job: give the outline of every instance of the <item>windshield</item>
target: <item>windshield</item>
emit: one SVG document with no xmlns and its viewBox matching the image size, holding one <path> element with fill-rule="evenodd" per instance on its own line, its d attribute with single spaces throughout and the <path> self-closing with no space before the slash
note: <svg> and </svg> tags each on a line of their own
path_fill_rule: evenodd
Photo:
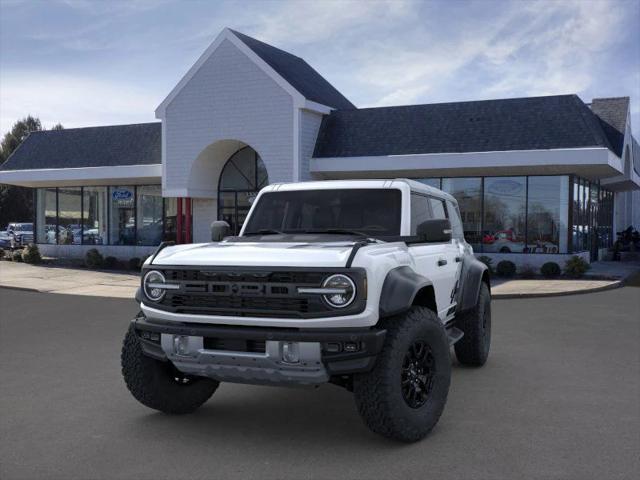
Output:
<svg viewBox="0 0 640 480">
<path fill-rule="evenodd" d="M 246 225 L 244 235 L 288 233 L 323 233 L 364 235 L 373 237 L 396 236 L 400 234 L 401 206 L 401 191 L 396 189 L 336 189 L 334 190 L 307 190 L 264 193 L 260 198 Z"/>
<path fill-rule="evenodd" d="M 16 231 L 32 231 L 33 226 L 31 225 L 33 224 L 16 224 L 13 226 L 13 230 Z"/>
</svg>

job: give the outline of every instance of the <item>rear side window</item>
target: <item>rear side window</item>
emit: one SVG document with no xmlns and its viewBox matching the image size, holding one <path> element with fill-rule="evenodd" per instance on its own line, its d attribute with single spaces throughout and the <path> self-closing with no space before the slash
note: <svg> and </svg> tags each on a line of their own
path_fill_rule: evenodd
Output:
<svg viewBox="0 0 640 480">
<path fill-rule="evenodd" d="M 452 228 L 452 234 L 453 238 L 461 240 L 464 239 L 464 234 L 463 227 L 460 216 L 458 208 L 453 202 L 447 200 L 447 208 Z"/>
<path fill-rule="evenodd" d="M 431 205 L 432 214 L 434 219 L 446 219 L 447 217 L 445 208 L 444 203 L 442 200 L 435 198 L 428 198 Z"/>
<path fill-rule="evenodd" d="M 417 231 L 417 226 L 427 220 L 433 218 L 429 202 L 429 198 L 423 195 L 412 193 L 411 196 L 411 235 L 416 235 Z"/>
</svg>

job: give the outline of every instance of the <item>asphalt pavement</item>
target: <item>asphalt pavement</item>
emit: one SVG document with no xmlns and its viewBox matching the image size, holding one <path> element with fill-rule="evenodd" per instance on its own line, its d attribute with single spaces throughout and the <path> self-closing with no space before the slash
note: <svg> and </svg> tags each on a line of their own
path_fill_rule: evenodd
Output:
<svg viewBox="0 0 640 480">
<path fill-rule="evenodd" d="M 330 384 L 314 390 L 223 384 L 209 402 L 193 415 L 169 416 L 144 408 L 130 396 L 121 378 L 119 361 L 121 340 L 137 306 L 132 300 L 0 290 L 0 479 L 223 479 L 244 478 L 277 479 L 390 479 L 638 479 L 640 462 L 640 288 L 631 286 L 587 295 L 533 299 L 504 300 L 494 303 L 493 346 L 487 366 L 476 370 L 455 365 L 448 403 L 439 424 L 424 441 L 406 446 L 371 434 L 360 421 L 351 394 Z"/>
</svg>

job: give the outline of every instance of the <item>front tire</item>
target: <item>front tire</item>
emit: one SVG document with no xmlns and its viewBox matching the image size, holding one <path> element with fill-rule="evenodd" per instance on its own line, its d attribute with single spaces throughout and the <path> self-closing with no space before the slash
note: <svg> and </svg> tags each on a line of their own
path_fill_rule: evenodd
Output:
<svg viewBox="0 0 640 480">
<path fill-rule="evenodd" d="M 170 414 L 184 414 L 193 412 L 210 398 L 219 386 L 219 382 L 207 378 L 186 376 L 178 371 L 170 361 L 163 362 L 149 357 L 144 354 L 138 337 L 132 324 L 125 337 L 121 355 L 122 373 L 128 389 L 139 402 L 150 408 Z"/>
<path fill-rule="evenodd" d="M 451 363 L 448 340 L 444 327 L 435 313 L 424 307 L 414 306 L 407 313 L 389 318 L 383 325 L 387 330 L 384 346 L 372 371 L 354 376 L 354 394 L 357 408 L 365 423 L 371 430 L 386 437 L 407 442 L 415 442 L 425 437 L 437 423 L 444 409 L 449 389 L 451 373 Z"/>
<path fill-rule="evenodd" d="M 489 289 L 486 283 L 481 282 L 480 289 L 476 306 L 471 310 L 463 314 L 457 322 L 458 327 L 463 331 L 464 335 L 454 346 L 457 359 L 463 365 L 480 367 L 485 364 L 489 354 L 491 339 L 491 297 Z"/>
</svg>

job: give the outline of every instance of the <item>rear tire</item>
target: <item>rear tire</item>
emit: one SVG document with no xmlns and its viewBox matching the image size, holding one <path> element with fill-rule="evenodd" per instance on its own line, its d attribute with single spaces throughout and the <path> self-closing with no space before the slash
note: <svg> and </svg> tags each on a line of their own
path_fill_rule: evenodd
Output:
<svg viewBox="0 0 640 480">
<path fill-rule="evenodd" d="M 122 373 L 128 389 L 139 402 L 150 408 L 171 414 L 184 414 L 193 412 L 210 398 L 219 386 L 219 382 L 207 378 L 186 376 L 178 371 L 170 361 L 163 362 L 149 357 L 144 354 L 138 337 L 132 324 L 125 337 L 121 355 Z"/>
<path fill-rule="evenodd" d="M 491 297 L 489 289 L 486 283 L 481 282 L 480 289 L 476 306 L 471 310 L 461 315 L 457 322 L 457 326 L 463 331 L 464 335 L 454 346 L 457 359 L 463 365 L 480 367 L 485 364 L 489 354 L 491 339 Z"/>
<path fill-rule="evenodd" d="M 354 395 L 357 408 L 365 423 L 371 430 L 386 437 L 406 442 L 415 442 L 425 437 L 437 423 L 444 409 L 450 384 L 451 361 L 447 334 L 437 315 L 425 307 L 414 306 L 406 313 L 389 318 L 383 325 L 387 330 L 384 346 L 372 371 L 354 376 Z"/>
</svg>

